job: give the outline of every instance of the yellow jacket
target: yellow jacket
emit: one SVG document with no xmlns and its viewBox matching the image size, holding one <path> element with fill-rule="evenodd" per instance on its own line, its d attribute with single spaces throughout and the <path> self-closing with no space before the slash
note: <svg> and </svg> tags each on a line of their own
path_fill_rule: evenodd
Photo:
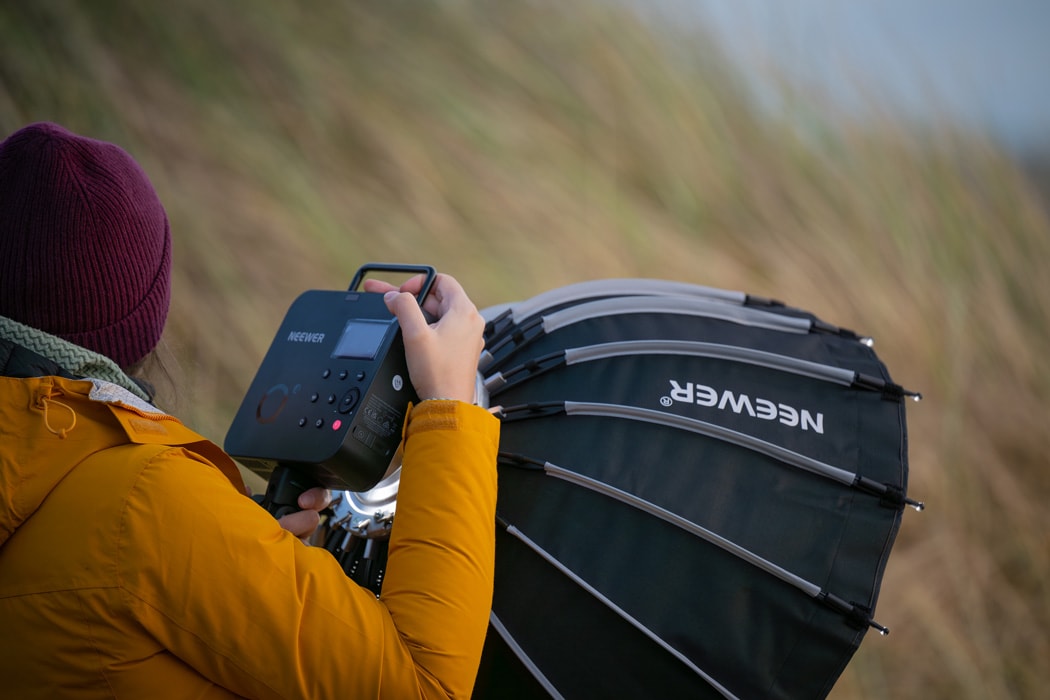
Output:
<svg viewBox="0 0 1050 700">
<path fill-rule="evenodd" d="M 0 377 L 0 698 L 366 698 L 467 697 L 471 692 L 485 635 L 492 594 L 498 421 L 481 408 L 456 402 L 430 401 L 414 407 L 408 421 L 397 512 L 381 599 L 348 580 L 330 552 L 303 544 L 246 496 L 236 466 L 217 446 L 111 384 L 54 377 L 19 379 Z"/>
</svg>

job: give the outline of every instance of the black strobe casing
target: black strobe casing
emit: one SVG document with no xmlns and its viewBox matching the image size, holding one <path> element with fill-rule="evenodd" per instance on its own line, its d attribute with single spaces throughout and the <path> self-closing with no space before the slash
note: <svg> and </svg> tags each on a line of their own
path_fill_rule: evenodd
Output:
<svg viewBox="0 0 1050 700">
<path fill-rule="evenodd" d="M 427 273 L 419 298 L 422 303 L 435 277 L 434 268 L 423 266 L 372 264 L 361 267 L 347 291 L 314 290 L 303 293 L 292 303 L 228 431 L 224 446 L 226 452 L 269 481 L 277 467 L 287 467 L 297 480 L 296 492 L 317 484 L 335 490 L 368 491 L 387 474 L 401 441 L 403 421 L 410 402 L 419 401 L 408 374 L 400 326 L 387 308 L 382 294 L 356 291 L 367 270 Z"/>
</svg>

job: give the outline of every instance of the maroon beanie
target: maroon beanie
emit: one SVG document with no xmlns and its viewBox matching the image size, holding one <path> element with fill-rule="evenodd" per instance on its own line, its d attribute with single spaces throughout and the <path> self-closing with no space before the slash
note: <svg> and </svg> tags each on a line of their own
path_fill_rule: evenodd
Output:
<svg viewBox="0 0 1050 700">
<path fill-rule="evenodd" d="M 79 136 L 53 123 L 37 123 L 24 127 L 0 143 L 0 314 L 107 356 L 125 368 L 145 357 L 158 344 L 169 308 L 171 257 L 170 230 L 166 214 L 146 174 L 124 150 L 112 144 Z"/>
</svg>

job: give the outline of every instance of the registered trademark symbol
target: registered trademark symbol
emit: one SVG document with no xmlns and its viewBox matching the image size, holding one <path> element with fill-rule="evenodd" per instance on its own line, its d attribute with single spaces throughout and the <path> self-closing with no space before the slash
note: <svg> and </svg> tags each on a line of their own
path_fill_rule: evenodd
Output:
<svg viewBox="0 0 1050 700">
<path fill-rule="evenodd" d="M 661 405 L 665 407 L 670 407 L 673 403 L 672 397 L 667 396 L 663 396 L 660 400 Z"/>
</svg>

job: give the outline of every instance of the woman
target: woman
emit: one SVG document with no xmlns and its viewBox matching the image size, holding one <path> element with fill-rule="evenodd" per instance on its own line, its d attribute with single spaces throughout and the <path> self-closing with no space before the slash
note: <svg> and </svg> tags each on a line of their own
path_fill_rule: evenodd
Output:
<svg viewBox="0 0 1050 700">
<path fill-rule="evenodd" d="M 52 123 L 27 125 L 0 143 L 0 622 L 0 676 L 4 697 L 289 698 L 455 697 L 470 695 L 484 640 L 492 591 L 498 421 L 472 402 L 483 321 L 455 279 L 439 274 L 425 308 L 439 319 L 429 326 L 414 299 L 418 278 L 398 289 L 377 280 L 366 280 L 366 291 L 382 292 L 402 327 L 412 383 L 422 400 L 406 419 L 404 458 L 382 597 L 351 583 L 328 551 L 307 546 L 247 497 L 236 465 L 217 447 L 153 405 L 149 391 L 125 371 L 151 352 L 161 337 L 169 302 L 171 243 L 167 217 L 146 175 L 128 154 L 113 144 L 78 136 Z M 299 503 L 308 509 L 284 524 L 297 532 L 314 525 L 324 499 L 309 491 Z"/>
</svg>

